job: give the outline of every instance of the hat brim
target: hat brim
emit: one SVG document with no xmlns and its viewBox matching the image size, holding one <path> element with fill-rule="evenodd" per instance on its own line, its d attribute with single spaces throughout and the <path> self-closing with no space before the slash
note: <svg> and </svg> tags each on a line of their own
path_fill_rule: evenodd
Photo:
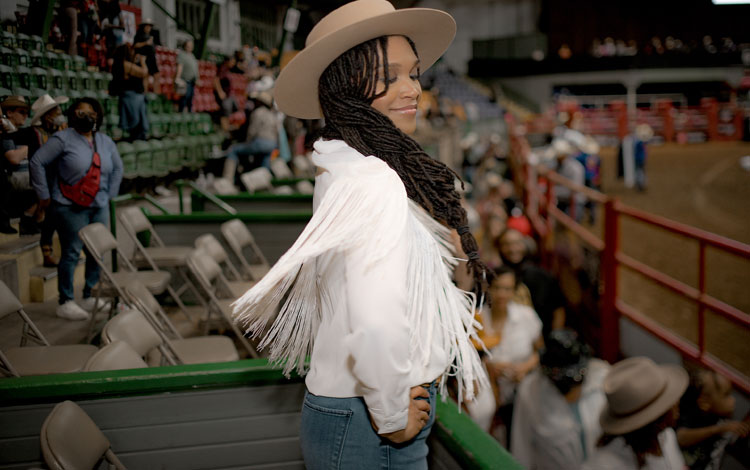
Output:
<svg viewBox="0 0 750 470">
<path fill-rule="evenodd" d="M 33 126 L 39 125 L 42 116 L 52 109 L 56 107 L 69 101 L 69 98 L 65 96 L 59 96 L 54 99 L 54 103 L 51 103 L 39 109 L 33 117 L 31 121 L 30 125 Z"/>
<path fill-rule="evenodd" d="M 603 433 L 613 435 L 622 435 L 638 429 L 655 420 L 664 414 L 677 403 L 687 388 L 689 379 L 687 374 L 683 368 L 676 365 L 667 364 L 658 366 L 666 378 L 666 388 L 658 398 L 642 409 L 628 416 L 617 416 L 612 413 L 609 405 L 605 405 L 600 417 L 600 423 Z"/>
<path fill-rule="evenodd" d="M 397 10 L 348 25 L 321 38 L 297 54 L 280 73 L 274 88 L 274 98 L 279 109 L 288 115 L 303 119 L 318 119 L 323 118 L 318 99 L 318 84 L 321 74 L 336 58 L 351 48 L 369 40 L 383 36 L 401 35 L 406 36 L 414 42 L 420 61 L 420 69 L 424 71 L 434 64 L 448 48 L 455 36 L 456 24 L 451 15 L 438 10 L 423 8 Z"/>
</svg>

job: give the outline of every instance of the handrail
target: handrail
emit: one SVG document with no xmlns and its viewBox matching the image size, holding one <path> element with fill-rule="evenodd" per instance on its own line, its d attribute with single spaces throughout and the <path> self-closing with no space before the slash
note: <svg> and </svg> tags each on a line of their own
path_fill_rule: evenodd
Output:
<svg viewBox="0 0 750 470">
<path fill-rule="evenodd" d="M 235 208 L 216 197 L 215 195 L 208 192 L 201 188 L 191 181 L 178 180 L 174 183 L 177 185 L 178 191 L 180 214 L 184 214 L 184 209 L 183 194 L 182 187 L 186 184 L 194 190 L 226 212 L 231 215 L 236 215 L 237 211 Z"/>
<path fill-rule="evenodd" d="M 600 346 L 603 358 L 613 361 L 619 358 L 619 317 L 623 316 L 687 357 L 726 376 L 741 391 L 750 394 L 750 379 L 714 357 L 706 350 L 706 310 L 709 310 L 743 328 L 750 328 L 750 315 L 706 293 L 706 247 L 710 246 L 745 259 L 750 259 L 750 245 L 633 208 L 592 189 L 577 185 L 544 166 L 530 164 L 528 158 L 531 151 L 523 135 L 511 133 L 512 162 L 518 169 L 518 180 L 523 188 L 528 216 L 536 231 L 543 239 L 550 235 L 554 222 L 561 224 L 601 254 L 603 292 L 600 305 L 602 338 Z M 699 246 L 698 285 L 693 287 L 623 253 L 619 247 L 621 216 L 629 217 L 697 242 Z M 696 345 L 669 330 L 623 301 L 618 294 L 618 269 L 621 265 L 695 303 L 698 311 L 698 341 Z M 582 193 L 591 199 L 604 205 L 604 231 L 602 240 L 575 221 L 574 204 L 569 215 L 557 208 L 554 195 L 554 184 L 565 185 L 574 193 Z M 540 190 L 539 181 L 540 175 L 547 180 L 546 188 Z"/>
</svg>

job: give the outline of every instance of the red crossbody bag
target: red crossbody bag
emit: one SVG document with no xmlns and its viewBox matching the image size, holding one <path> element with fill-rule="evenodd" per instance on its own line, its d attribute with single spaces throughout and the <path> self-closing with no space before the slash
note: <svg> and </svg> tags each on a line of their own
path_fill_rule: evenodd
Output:
<svg viewBox="0 0 750 470">
<path fill-rule="evenodd" d="M 59 185 L 63 196 L 80 206 L 85 207 L 89 207 L 93 202 L 100 188 L 101 174 L 101 161 L 97 149 L 95 135 L 94 138 L 92 162 L 86 174 L 76 183 L 72 185 L 66 184 L 60 178 Z"/>
</svg>

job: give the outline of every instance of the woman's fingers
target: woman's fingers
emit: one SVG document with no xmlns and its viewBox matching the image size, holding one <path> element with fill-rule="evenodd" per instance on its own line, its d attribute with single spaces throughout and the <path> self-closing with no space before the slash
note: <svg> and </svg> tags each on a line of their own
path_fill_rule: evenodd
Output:
<svg viewBox="0 0 750 470">
<path fill-rule="evenodd" d="M 424 412 L 429 413 L 430 411 L 430 406 L 428 402 L 423 400 L 414 400 L 413 402 L 418 410 Z"/>
<path fill-rule="evenodd" d="M 411 388 L 410 393 L 410 398 L 413 399 L 420 397 L 425 398 L 429 398 L 429 393 L 424 387 L 420 386 L 416 386 Z"/>
</svg>

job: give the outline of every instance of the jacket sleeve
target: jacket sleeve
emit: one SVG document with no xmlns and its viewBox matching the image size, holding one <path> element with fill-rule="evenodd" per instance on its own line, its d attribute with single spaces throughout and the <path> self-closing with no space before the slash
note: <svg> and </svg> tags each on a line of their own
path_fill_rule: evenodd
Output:
<svg viewBox="0 0 750 470">
<path fill-rule="evenodd" d="M 388 256 L 371 265 L 367 263 L 367 255 L 372 248 L 367 244 L 351 249 L 345 254 L 346 286 L 349 334 L 343 340 L 350 357 L 351 371 L 361 384 L 362 395 L 380 434 L 401 430 L 406 427 L 408 417 L 410 374 L 412 368 L 410 349 L 410 326 L 407 319 L 408 301 L 406 289 L 408 252 L 407 239 L 403 233 L 393 233 L 392 248 Z"/>
<path fill-rule="evenodd" d="M 47 183 L 47 168 L 64 152 L 64 144 L 61 138 L 54 135 L 29 159 L 29 169 L 33 187 L 37 195 L 40 200 L 45 200 L 50 198 L 50 189 Z"/>
</svg>

